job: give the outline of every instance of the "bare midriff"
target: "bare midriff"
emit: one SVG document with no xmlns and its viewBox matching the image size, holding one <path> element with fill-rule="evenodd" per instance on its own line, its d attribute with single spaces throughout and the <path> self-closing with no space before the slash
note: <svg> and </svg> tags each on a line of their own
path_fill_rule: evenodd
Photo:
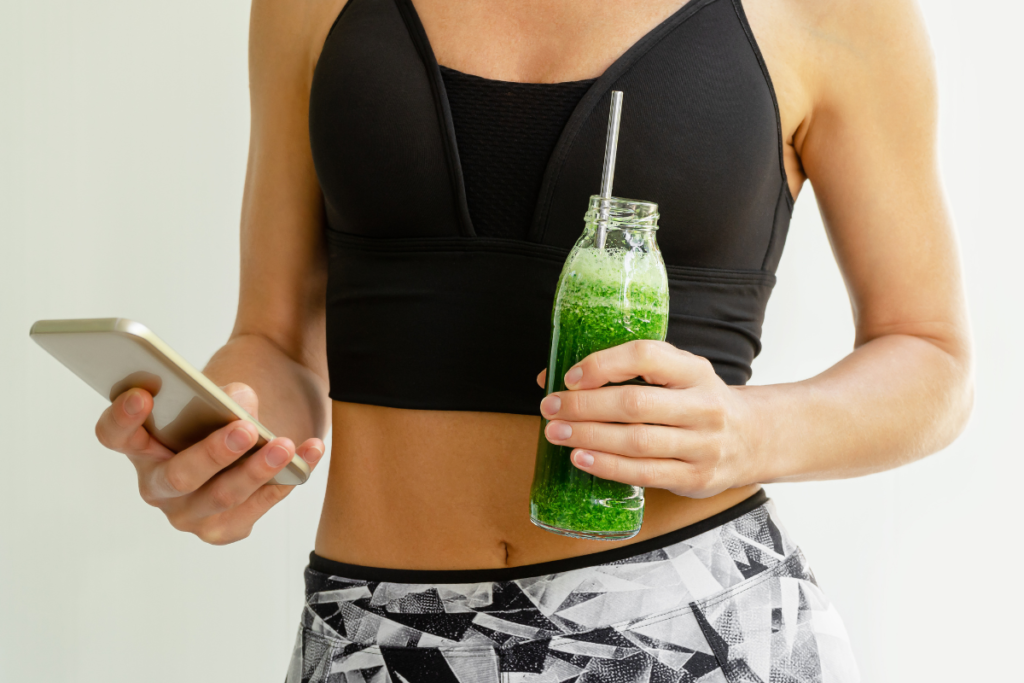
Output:
<svg viewBox="0 0 1024 683">
<path fill-rule="evenodd" d="M 342 562 L 373 567 L 416 569 L 478 569 L 525 565 L 588 554 L 644 540 L 705 519 L 732 506 L 756 492 L 757 485 L 729 490 L 707 499 L 688 499 L 661 489 L 647 488 L 643 529 L 632 539 L 615 542 L 566 538 L 537 528 L 529 520 L 529 500 L 540 417 L 493 413 L 410 410 L 337 402 L 333 403 L 333 430 L 329 480 L 315 547 L 319 556 Z"/>
</svg>

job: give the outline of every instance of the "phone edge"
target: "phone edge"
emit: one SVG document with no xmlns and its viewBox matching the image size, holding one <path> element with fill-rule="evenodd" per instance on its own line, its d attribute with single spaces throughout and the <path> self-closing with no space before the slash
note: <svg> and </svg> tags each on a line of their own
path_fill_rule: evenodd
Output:
<svg viewBox="0 0 1024 683">
<path fill-rule="evenodd" d="M 274 434 L 236 402 L 218 386 L 168 345 L 144 324 L 127 318 L 111 318 L 52 319 L 38 320 L 30 327 L 29 335 L 36 342 L 35 337 L 46 334 L 111 332 L 124 335 L 148 344 L 169 360 L 193 382 L 230 410 L 237 418 L 248 421 L 256 426 L 260 437 L 268 442 L 275 438 Z M 299 484 L 305 483 L 311 474 L 308 464 L 296 453 L 286 467 L 290 474 L 298 479 Z M 271 483 L 280 483 L 275 476 Z"/>
</svg>

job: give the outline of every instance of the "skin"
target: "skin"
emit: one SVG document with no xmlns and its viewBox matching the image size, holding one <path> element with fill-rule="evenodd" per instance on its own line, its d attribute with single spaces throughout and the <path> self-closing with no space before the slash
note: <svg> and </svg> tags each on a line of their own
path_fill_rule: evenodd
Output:
<svg viewBox="0 0 1024 683">
<path fill-rule="evenodd" d="M 667 532 L 710 516 L 749 496 L 764 482 L 843 478 L 893 468 L 943 448 L 962 430 L 974 400 L 970 343 L 956 244 L 937 169 L 935 79 L 929 47 L 917 7 L 909 0 L 749 0 L 743 3 L 779 96 L 786 170 L 794 197 L 809 178 L 849 293 L 856 329 L 853 352 L 827 371 L 801 382 L 770 386 L 726 387 L 704 359 L 658 342 L 635 342 L 594 354 L 566 373 L 567 389 L 543 400 L 549 440 L 574 447 L 574 464 L 601 477 L 649 487 L 644 529 L 635 539 L 614 543 L 563 538 L 531 526 L 526 515 L 539 417 L 486 413 L 403 410 L 330 401 L 327 396 L 323 295 L 326 270 L 322 201 L 309 150 L 307 106 L 313 67 L 343 0 L 254 0 L 250 47 L 252 133 L 242 217 L 241 294 L 234 333 L 205 370 L 253 406 L 260 396 L 262 419 L 275 433 L 290 434 L 310 463 L 318 459 L 327 427 L 333 426 L 332 463 L 315 550 L 324 557 L 370 566 L 451 569 L 520 565 L 594 552 Z M 597 77 L 634 42 L 676 10 L 682 2 L 609 0 L 415 0 L 439 63 L 464 72 L 511 81 L 554 82 Z M 292 443 L 281 438 L 237 468 L 215 473 L 238 455 L 226 448 L 224 429 L 179 455 L 159 451 L 140 427 L 152 403 L 146 392 L 134 390 L 116 400 L 96 425 L 102 443 L 127 454 L 138 469 L 143 499 L 162 508 L 175 526 L 216 544 L 246 537 L 256 520 L 291 489 L 263 484 L 277 471 L 265 458 L 275 444 L 291 453 Z M 656 387 L 600 387 L 638 375 Z"/>
</svg>

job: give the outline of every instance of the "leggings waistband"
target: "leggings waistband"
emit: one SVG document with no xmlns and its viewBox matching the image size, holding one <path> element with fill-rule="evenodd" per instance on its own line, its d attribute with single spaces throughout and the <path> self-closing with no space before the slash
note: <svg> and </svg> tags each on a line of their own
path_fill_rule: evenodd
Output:
<svg viewBox="0 0 1024 683">
<path fill-rule="evenodd" d="M 694 537 L 733 521 L 768 502 L 768 498 L 763 489 L 735 505 L 717 514 L 695 523 L 649 539 L 603 551 L 558 560 L 512 567 L 459 570 L 432 570 L 381 568 L 344 563 L 328 559 L 311 552 L 309 566 L 311 570 L 325 574 L 356 580 L 416 584 L 456 584 L 492 581 L 510 581 L 570 571 L 624 560 L 658 550 Z"/>
</svg>

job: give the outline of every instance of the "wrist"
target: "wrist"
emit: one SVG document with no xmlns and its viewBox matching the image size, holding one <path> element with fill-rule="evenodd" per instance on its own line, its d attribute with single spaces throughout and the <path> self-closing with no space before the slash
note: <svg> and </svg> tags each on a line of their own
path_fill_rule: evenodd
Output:
<svg viewBox="0 0 1024 683">
<path fill-rule="evenodd" d="M 734 487 L 769 482 L 779 475 L 774 469 L 778 464 L 772 447 L 775 412 L 772 408 L 771 394 L 766 387 L 754 386 L 736 386 L 729 388 L 735 393 L 738 409 L 735 482 Z"/>
</svg>

